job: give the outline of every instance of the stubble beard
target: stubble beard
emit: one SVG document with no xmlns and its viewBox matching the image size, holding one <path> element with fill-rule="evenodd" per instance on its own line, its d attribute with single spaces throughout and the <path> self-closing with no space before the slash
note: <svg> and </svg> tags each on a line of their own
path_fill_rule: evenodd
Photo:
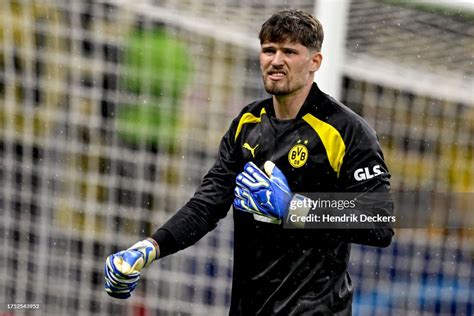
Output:
<svg viewBox="0 0 474 316">
<path fill-rule="evenodd" d="M 291 87 L 289 87 L 288 83 L 283 84 L 285 85 L 279 86 L 278 82 L 273 82 L 267 78 L 263 78 L 264 83 L 264 87 L 267 93 L 278 96 L 281 95 L 286 95 L 290 93 L 291 91 Z"/>
<path fill-rule="evenodd" d="M 267 78 L 263 78 L 264 83 L 264 87 L 267 93 L 277 96 L 283 96 L 292 94 L 301 89 L 304 88 L 305 84 L 304 82 L 295 82 L 289 83 L 291 82 L 287 81 L 283 84 L 281 84 L 277 82 L 273 82 Z"/>
</svg>

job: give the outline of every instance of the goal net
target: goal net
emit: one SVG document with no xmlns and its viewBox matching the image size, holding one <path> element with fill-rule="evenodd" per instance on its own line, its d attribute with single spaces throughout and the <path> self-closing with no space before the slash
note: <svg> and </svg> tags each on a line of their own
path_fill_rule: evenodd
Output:
<svg viewBox="0 0 474 316">
<path fill-rule="evenodd" d="M 232 272 L 233 226 L 231 215 L 194 246 L 157 262 L 144 274 L 132 298 L 123 302 L 109 298 L 103 288 L 103 264 L 107 256 L 151 234 L 191 197 L 202 176 L 213 163 L 219 141 L 234 116 L 250 101 L 265 97 L 259 71 L 257 33 L 262 22 L 274 12 L 290 5 L 287 1 L 107 0 L 98 1 L 0 0 L 0 250 L 0 314 L 7 311 L 7 303 L 38 303 L 42 315 L 223 315 L 228 313 Z M 474 72 L 472 54 L 474 43 L 474 13 L 463 6 L 442 6 L 435 2 L 353 0 L 349 7 L 340 100 L 365 117 L 378 133 L 392 177 L 393 190 L 454 192 L 474 195 Z M 353 310 L 355 315 L 407 314 L 473 314 L 473 222 L 467 221 L 455 229 L 398 228 L 393 244 L 385 249 L 353 245 L 350 263 L 355 288 Z M 293 0 L 290 6 L 316 13 L 316 0 Z"/>
</svg>

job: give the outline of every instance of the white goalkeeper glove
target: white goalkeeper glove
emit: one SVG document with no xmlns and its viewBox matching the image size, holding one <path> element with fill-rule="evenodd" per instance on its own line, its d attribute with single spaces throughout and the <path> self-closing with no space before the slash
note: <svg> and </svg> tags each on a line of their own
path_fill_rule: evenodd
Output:
<svg viewBox="0 0 474 316">
<path fill-rule="evenodd" d="M 148 267 L 151 263 L 159 257 L 159 248 L 157 242 L 150 238 L 138 242 L 126 250 L 111 255 L 106 259 L 105 270 L 105 291 L 111 296 L 115 298 L 125 299 L 131 296 L 131 292 L 136 288 L 142 269 Z"/>
</svg>

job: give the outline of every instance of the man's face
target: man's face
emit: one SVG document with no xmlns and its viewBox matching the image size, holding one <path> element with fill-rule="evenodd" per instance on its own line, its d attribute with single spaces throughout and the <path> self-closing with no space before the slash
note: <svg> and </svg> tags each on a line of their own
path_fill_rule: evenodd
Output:
<svg viewBox="0 0 474 316">
<path fill-rule="evenodd" d="M 312 52 L 306 47 L 299 43 L 289 42 L 279 43 L 265 42 L 261 45 L 260 58 L 260 66 L 265 88 L 268 93 L 275 95 L 288 95 L 295 94 L 313 81 L 313 74 L 319 67 L 321 60 L 321 54 L 317 52 Z"/>
</svg>

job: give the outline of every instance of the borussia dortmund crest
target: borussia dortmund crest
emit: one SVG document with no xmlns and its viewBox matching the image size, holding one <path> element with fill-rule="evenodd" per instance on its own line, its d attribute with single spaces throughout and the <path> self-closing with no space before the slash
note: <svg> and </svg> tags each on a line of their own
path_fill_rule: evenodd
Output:
<svg viewBox="0 0 474 316">
<path fill-rule="evenodd" d="M 308 150 L 306 146 L 305 146 L 308 142 L 309 141 L 305 140 L 303 145 L 299 139 L 298 143 L 291 148 L 288 154 L 288 160 L 291 166 L 295 168 L 299 168 L 303 166 L 306 162 L 308 158 Z"/>
</svg>

